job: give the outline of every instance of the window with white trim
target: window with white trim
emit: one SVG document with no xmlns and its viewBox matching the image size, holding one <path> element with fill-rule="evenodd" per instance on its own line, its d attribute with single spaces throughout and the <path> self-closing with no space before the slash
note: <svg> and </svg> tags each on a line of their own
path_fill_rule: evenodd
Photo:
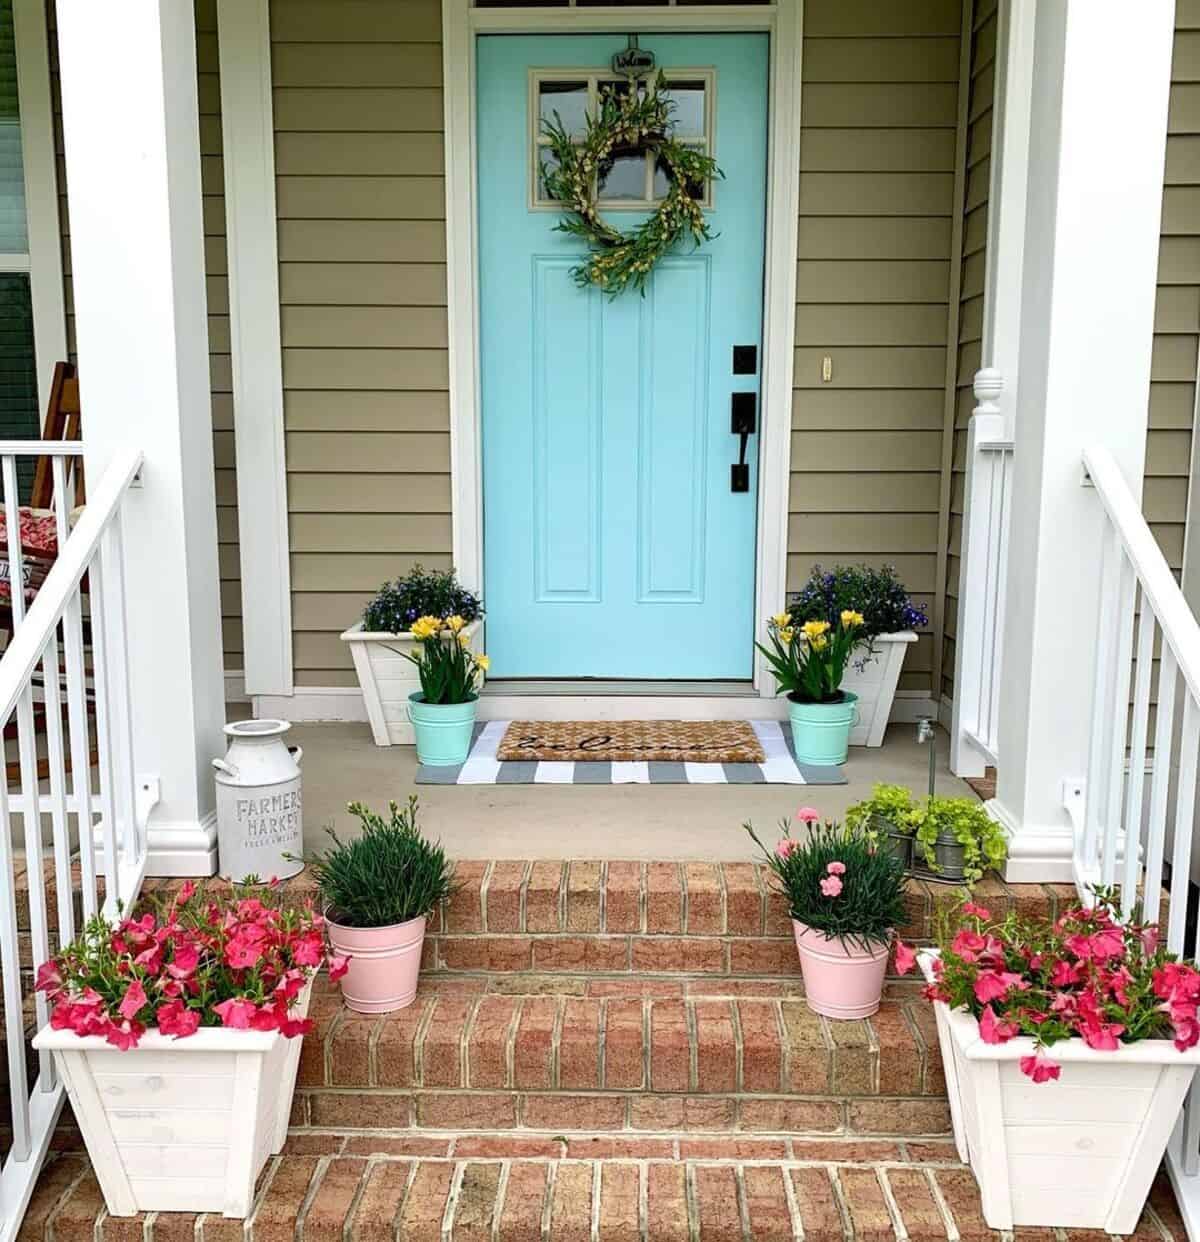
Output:
<svg viewBox="0 0 1200 1242">
<path fill-rule="evenodd" d="M 558 210 L 560 205 L 547 196 L 540 171 L 554 158 L 542 124 L 557 115 L 569 133 L 582 139 L 587 117 L 596 113 L 603 92 L 627 92 L 631 83 L 606 69 L 575 69 L 537 69 L 530 72 L 531 170 L 531 204 L 535 209 Z M 615 150 L 608 164 L 599 171 L 595 199 L 606 210 L 644 211 L 653 209 L 668 193 L 667 175 L 651 151 L 643 149 Z M 677 69 L 664 71 L 668 95 L 674 100 L 673 136 L 681 142 L 711 154 L 714 148 L 713 135 L 715 76 L 714 69 Z M 712 207 L 710 186 L 694 188 L 695 197 L 702 207 Z M 644 81 L 636 89 L 646 90 Z"/>
</svg>

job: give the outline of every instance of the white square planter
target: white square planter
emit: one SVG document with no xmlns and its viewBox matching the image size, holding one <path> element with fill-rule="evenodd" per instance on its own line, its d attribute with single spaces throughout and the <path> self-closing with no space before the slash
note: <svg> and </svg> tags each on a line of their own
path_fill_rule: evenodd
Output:
<svg viewBox="0 0 1200 1242">
<path fill-rule="evenodd" d="M 874 641 L 876 653 L 861 670 L 854 666 L 863 656 L 862 648 L 852 655 L 842 682 L 843 688 L 858 695 L 859 722 L 851 731 L 848 743 L 853 746 L 881 747 L 893 703 L 907 646 L 917 641 L 917 634 L 912 630 L 877 636 Z"/>
<path fill-rule="evenodd" d="M 404 656 L 418 645 L 410 633 L 366 632 L 360 622 L 341 634 L 341 639 L 349 645 L 376 746 L 413 745 L 416 739 L 408 715 L 408 697 L 421 689 L 416 666 Z M 473 644 L 482 629 L 482 622 L 476 620 L 465 629 Z"/>
<path fill-rule="evenodd" d="M 935 1011 L 958 1154 L 970 1166 L 980 1186 L 984 1218 L 992 1229 L 1007 1230 L 1023 1226 L 1102 1230 L 1113 1235 L 1133 1233 L 1200 1059 L 1200 1047 L 1180 1053 L 1169 1040 L 1144 1041 L 1109 1052 L 1091 1050 L 1079 1037 L 1056 1044 L 1047 1054 L 1063 1067 L 1060 1080 L 1036 1084 L 1019 1070 L 1019 1058 L 1034 1053 L 1034 1040 L 1022 1037 L 996 1046 L 981 1041 L 977 1020 L 938 1001 Z M 928 979 L 931 954 L 919 955 Z"/>
<path fill-rule="evenodd" d="M 302 1041 L 278 1033 L 206 1028 L 180 1040 L 148 1030 L 136 1048 L 120 1052 L 99 1037 L 84 1037 L 46 1027 L 35 1038 L 34 1047 L 53 1052 L 110 1215 L 121 1218 L 149 1211 L 221 1212 L 226 1217 L 243 1218 L 250 1213 L 257 1178 L 269 1157 L 281 1150 L 285 1142 Z M 307 1013 L 311 983 L 292 1010 L 298 1016 Z"/>
</svg>

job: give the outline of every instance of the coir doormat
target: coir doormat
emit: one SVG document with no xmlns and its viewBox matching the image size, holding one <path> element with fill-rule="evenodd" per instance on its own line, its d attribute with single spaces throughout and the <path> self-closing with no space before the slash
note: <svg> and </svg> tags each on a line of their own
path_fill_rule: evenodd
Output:
<svg viewBox="0 0 1200 1242">
<path fill-rule="evenodd" d="M 501 762 L 531 762 L 552 761 L 741 763 L 762 764 L 765 752 L 748 721 L 517 721 L 510 723 L 496 753 Z"/>
</svg>

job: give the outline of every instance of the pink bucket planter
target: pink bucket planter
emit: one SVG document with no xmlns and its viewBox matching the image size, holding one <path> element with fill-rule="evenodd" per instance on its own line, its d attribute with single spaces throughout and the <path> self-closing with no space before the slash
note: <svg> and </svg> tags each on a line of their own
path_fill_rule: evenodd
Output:
<svg viewBox="0 0 1200 1242">
<path fill-rule="evenodd" d="M 889 952 L 888 948 L 876 948 L 865 951 L 848 940 L 844 943 L 793 919 L 794 934 L 801 964 L 807 1002 L 815 1012 L 834 1019 L 859 1019 L 873 1015 L 879 1008 Z"/>
<path fill-rule="evenodd" d="M 344 1003 L 353 1011 L 368 1014 L 386 1013 L 404 1008 L 413 1002 L 416 993 L 427 920 L 422 916 L 400 924 L 374 928 L 351 927 L 327 922 L 329 940 L 334 952 L 349 957 L 348 969 L 341 982 Z"/>
</svg>

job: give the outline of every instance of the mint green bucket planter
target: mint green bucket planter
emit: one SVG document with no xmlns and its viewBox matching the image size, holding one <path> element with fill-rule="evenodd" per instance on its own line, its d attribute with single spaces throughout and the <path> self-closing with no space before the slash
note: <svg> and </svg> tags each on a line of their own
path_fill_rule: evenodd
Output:
<svg viewBox="0 0 1200 1242">
<path fill-rule="evenodd" d="M 789 700 L 788 705 L 795 755 L 798 762 L 819 766 L 832 766 L 844 763 L 847 759 L 849 734 L 858 719 L 858 696 L 846 690 L 841 703 L 800 703 Z"/>
<path fill-rule="evenodd" d="M 470 750 L 476 714 L 477 699 L 458 704 L 430 704 L 424 701 L 422 693 L 418 691 L 409 696 L 408 715 L 414 728 L 418 762 L 429 766 L 452 766 L 464 763 Z"/>
</svg>

